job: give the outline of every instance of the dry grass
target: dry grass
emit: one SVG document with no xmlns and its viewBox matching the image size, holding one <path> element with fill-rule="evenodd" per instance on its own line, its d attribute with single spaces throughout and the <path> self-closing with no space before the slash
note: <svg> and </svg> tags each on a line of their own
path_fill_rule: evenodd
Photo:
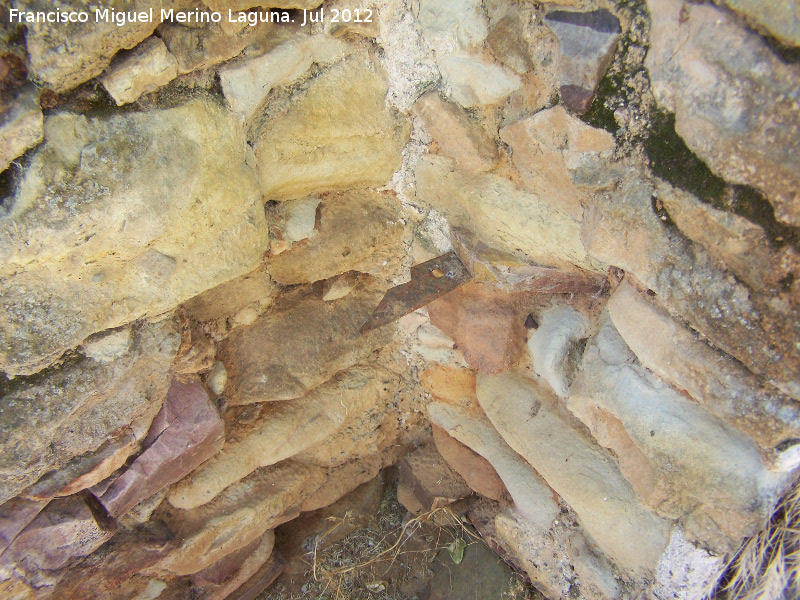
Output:
<svg viewBox="0 0 800 600">
<path fill-rule="evenodd" d="M 715 597 L 726 600 L 800 600 L 800 478 L 776 508 L 769 523 L 760 533 L 748 540 L 730 562 L 726 574 Z"/>
</svg>

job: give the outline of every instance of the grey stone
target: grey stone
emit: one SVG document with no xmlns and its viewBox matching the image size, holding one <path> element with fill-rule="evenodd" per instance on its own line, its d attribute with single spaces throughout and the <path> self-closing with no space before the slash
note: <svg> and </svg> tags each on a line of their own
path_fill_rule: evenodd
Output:
<svg viewBox="0 0 800 600">
<path fill-rule="evenodd" d="M 34 501 L 18 497 L 7 501 L 0 505 L 0 555 L 14 539 L 47 505 L 49 501 Z"/>
<path fill-rule="evenodd" d="M 746 17 L 749 22 L 765 30 L 783 43 L 792 46 L 800 46 L 800 6 L 795 2 L 780 0 L 723 0 L 726 5 Z"/>
<path fill-rule="evenodd" d="M 4 171 L 14 159 L 20 156 L 27 150 L 43 140 L 43 117 L 39 102 L 40 91 L 33 84 L 28 84 L 11 93 L 0 98 L 0 172 Z"/>
</svg>

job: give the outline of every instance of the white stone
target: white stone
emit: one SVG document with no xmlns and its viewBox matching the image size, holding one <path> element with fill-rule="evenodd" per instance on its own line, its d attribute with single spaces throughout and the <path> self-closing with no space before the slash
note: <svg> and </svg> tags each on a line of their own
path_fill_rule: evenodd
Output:
<svg viewBox="0 0 800 600">
<path fill-rule="evenodd" d="M 556 306 L 542 313 L 539 327 L 531 336 L 528 342 L 528 347 L 532 357 L 535 372 L 547 382 L 560 398 L 566 397 L 578 366 L 579 341 L 584 338 L 588 337 L 590 324 L 585 316 L 569 306 Z"/>
<path fill-rule="evenodd" d="M 656 580 L 653 585 L 652 590 L 656 598 L 667 600 L 699 600 L 707 597 L 709 590 L 721 575 L 726 565 L 723 556 L 715 556 L 687 541 L 681 527 L 675 526 L 668 545 L 656 568 Z"/>
<path fill-rule="evenodd" d="M 216 361 L 207 379 L 208 386 L 212 393 L 218 396 L 223 393 L 226 385 L 228 376 L 227 371 L 224 365 L 221 361 Z"/>
<path fill-rule="evenodd" d="M 85 356 L 101 363 L 107 363 L 112 361 L 126 353 L 130 347 L 131 339 L 131 330 L 128 326 L 119 330 L 107 332 L 95 336 L 82 345 L 81 349 Z"/>
<path fill-rule="evenodd" d="M 114 99 L 117 105 L 121 105 L 135 101 L 143 94 L 154 90 L 173 80 L 178 74 L 177 61 L 160 38 L 151 37 L 141 43 L 119 61 L 112 63 L 108 73 L 101 80 L 105 88 Z"/>
<path fill-rule="evenodd" d="M 482 10 L 482 4 L 480 0 L 450 0 L 443 2 L 439 0 L 419 0 L 418 7 L 418 21 L 427 42 L 439 52 L 447 49 L 454 41 L 463 49 L 476 49 L 480 47 L 488 32 L 486 20 Z"/>
<path fill-rule="evenodd" d="M 310 197 L 293 203 L 289 209 L 289 214 L 283 227 L 284 240 L 293 243 L 305 239 L 313 235 L 316 219 L 317 208 L 320 203 L 318 198 Z"/>
<path fill-rule="evenodd" d="M 493 63 L 488 63 L 471 56 L 448 54 L 438 59 L 437 63 L 444 80 L 451 90 L 451 98 L 464 107 L 472 107 L 484 105 L 498 104 L 515 91 L 521 87 L 521 79 L 517 74 L 510 70 Z"/>
</svg>

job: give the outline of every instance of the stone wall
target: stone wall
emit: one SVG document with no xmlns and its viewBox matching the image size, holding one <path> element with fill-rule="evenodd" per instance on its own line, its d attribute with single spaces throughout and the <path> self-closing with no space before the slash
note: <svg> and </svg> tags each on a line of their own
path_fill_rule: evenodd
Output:
<svg viewBox="0 0 800 600">
<path fill-rule="evenodd" d="M 279 574 L 285 560 L 275 548 L 275 528 L 339 500 L 392 465 L 399 465 L 398 499 L 417 514 L 466 497 L 463 512 L 487 542 L 549 599 L 699 599 L 708 594 L 744 541 L 762 530 L 800 469 L 800 63 L 800 17 L 793 3 L 571 0 L 559 6 L 519 0 L 329 0 L 298 0 L 110 1 L 110 10 L 220 12 L 220 23 L 13 23 L 10 12 L 55 10 L 40 0 L 12 0 L 0 23 L 0 596 L 13 599 L 108 598 L 120 600 L 256 598 Z M 469 270 L 469 282 L 396 311 L 393 322 L 363 332 L 387 290 L 419 276 L 411 267 L 450 252 Z M 58 10 L 93 11 L 94 2 L 67 0 Z"/>
</svg>

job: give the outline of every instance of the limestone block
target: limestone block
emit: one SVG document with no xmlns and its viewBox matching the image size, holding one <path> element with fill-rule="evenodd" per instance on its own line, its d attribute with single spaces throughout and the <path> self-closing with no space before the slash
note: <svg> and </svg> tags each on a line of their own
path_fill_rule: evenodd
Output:
<svg viewBox="0 0 800 600">
<path fill-rule="evenodd" d="M 658 105 L 675 114 L 675 129 L 688 146 L 717 174 L 731 182 L 751 185 L 763 191 L 773 206 L 778 219 L 795 226 L 800 225 L 800 201 L 798 197 L 800 165 L 800 116 L 797 109 L 796 91 L 800 85 L 800 66 L 780 59 L 759 35 L 741 26 L 734 15 L 712 5 L 684 6 L 680 0 L 648 2 L 651 18 L 651 49 L 645 61 Z M 759 13 L 766 16 L 774 13 L 774 3 L 759 3 Z"/>
<path fill-rule="evenodd" d="M 137 46 L 120 60 L 113 63 L 108 72 L 101 80 L 106 89 L 118 105 L 126 104 L 134 101 L 144 94 L 152 91 L 168 83 L 177 76 L 178 72 L 176 59 L 167 49 L 162 40 L 152 36 Z"/>
<path fill-rule="evenodd" d="M 416 168 L 417 195 L 447 217 L 450 224 L 470 231 L 483 241 L 510 251 L 522 253 L 529 261 L 574 272 L 592 271 L 606 273 L 604 263 L 588 256 L 580 238 L 580 225 L 570 214 L 558 195 L 531 192 L 521 188 L 504 178 L 490 174 L 473 174 L 455 168 L 449 158 L 427 155 L 421 158 Z"/>
<path fill-rule="evenodd" d="M 43 138 L 43 117 L 39 102 L 40 91 L 33 85 L 29 84 L 6 97 L 0 99 L 0 172 L 4 171 L 14 159 L 22 155 L 25 151 L 41 142 Z"/>
<path fill-rule="evenodd" d="M 401 151 L 408 138 L 408 124 L 393 115 L 385 105 L 388 85 L 379 67 L 360 55 L 353 55 L 324 72 L 314 79 L 307 91 L 302 94 L 286 109 L 270 116 L 259 130 L 254 146 L 262 191 L 267 198 L 280 200 L 303 196 L 313 192 L 361 187 L 375 187 L 384 185 L 401 164 Z"/>
<path fill-rule="evenodd" d="M 448 54 L 440 57 L 437 61 L 444 82 L 449 86 L 452 100 L 467 108 L 485 105 L 493 105 L 501 103 L 512 93 L 521 87 L 522 83 L 520 77 L 512 71 L 498 65 L 467 55 Z"/>
<path fill-rule="evenodd" d="M 0 558 L 0 564 L 3 572 L 12 564 L 24 572 L 31 573 L 42 569 L 53 571 L 69 565 L 79 558 L 89 555 L 114 535 L 114 531 L 105 527 L 96 521 L 83 498 L 74 496 L 69 498 L 51 501 L 45 509 L 36 516 L 8 547 Z"/>
<path fill-rule="evenodd" d="M 627 362 L 625 353 L 617 354 L 609 347 L 619 347 L 621 340 L 614 340 L 613 325 L 605 321 L 603 334 L 590 344 L 585 354 L 581 371 L 571 389 L 567 405 L 589 428 L 599 443 L 615 451 L 623 474 L 630 482 L 640 501 L 662 516 L 680 520 L 690 540 L 701 541 L 722 554 L 736 548 L 743 537 L 753 535 L 771 512 L 782 477 L 766 471 L 757 448 L 750 439 L 714 417 L 703 408 L 651 377 L 641 368 Z"/>
<path fill-rule="evenodd" d="M 257 469 L 274 464 L 328 440 L 355 417 L 367 420 L 368 412 L 389 400 L 388 387 L 384 384 L 387 374 L 371 367 L 357 366 L 341 372 L 331 380 L 316 388 L 301 398 L 264 407 L 254 422 L 233 429 L 224 448 L 193 473 L 173 487 L 168 497 L 171 505 L 184 509 L 193 508 L 209 501 L 231 484 L 245 477 Z"/>
<path fill-rule="evenodd" d="M 491 170 L 498 162 L 498 152 L 495 142 L 485 131 L 470 121 L 465 111 L 456 104 L 443 100 L 437 92 L 429 92 L 418 99 L 413 108 L 414 114 L 419 117 L 437 144 L 439 152 L 454 159 L 459 167 L 470 171 L 481 172 Z"/>
<path fill-rule="evenodd" d="M 582 113 L 588 110 L 600 81 L 612 60 L 621 29 L 619 20 L 605 8 L 588 12 L 575 12 L 560 10 L 549 12 L 545 18 L 545 23 L 558 36 L 560 45 L 559 66 L 562 102 L 573 112 Z"/>
<path fill-rule="evenodd" d="M 451 436 L 443 429 L 433 424 L 432 429 L 434 443 L 439 453 L 444 459 L 465 481 L 472 490 L 486 497 L 497 501 L 501 500 L 506 492 L 503 482 L 491 464 L 484 458 Z"/>
<path fill-rule="evenodd" d="M 678 390 L 684 390 L 710 412 L 751 437 L 768 450 L 800 435 L 800 403 L 761 381 L 736 360 L 703 342 L 695 333 L 637 292 L 629 282 L 623 281 L 609 300 L 608 310 L 615 327 L 643 365 Z"/>
<path fill-rule="evenodd" d="M 400 219 L 400 203 L 393 194 L 367 191 L 351 191 L 340 194 L 331 194 L 324 196 L 320 205 L 311 212 L 311 223 L 313 229 L 317 212 L 320 219 L 313 234 L 304 241 L 268 260 L 267 267 L 274 280 L 281 284 L 290 285 L 327 279 L 351 270 L 375 275 L 388 274 L 398 268 L 398 257 L 403 254 L 402 243 L 403 225 Z M 274 235 L 298 236 L 292 232 L 296 218 L 295 202 L 287 202 L 286 210 L 281 212 L 286 216 L 270 228 Z"/>
<path fill-rule="evenodd" d="M 85 559 L 77 566 L 70 569 L 64 578 L 57 585 L 53 593 L 72 600 L 92 600 L 105 597 L 113 597 L 119 586 L 128 581 L 131 577 L 153 565 L 174 548 L 175 542 L 173 536 L 162 523 L 150 523 L 145 526 L 132 531 L 121 532 Z"/>
<path fill-rule="evenodd" d="M 615 562 L 621 570 L 640 575 L 652 574 L 668 542 L 670 523 L 652 513 L 640 504 L 630 484 L 621 474 L 617 465 L 610 455 L 560 416 L 552 405 L 553 398 L 534 382 L 507 371 L 498 375 L 479 374 L 477 380 L 477 395 L 481 406 L 503 439 L 517 452 L 522 455 L 577 514 L 584 529 L 600 549 Z"/>
<path fill-rule="evenodd" d="M 687 237 L 700 244 L 711 254 L 723 262 L 744 283 L 753 290 L 760 293 L 781 293 L 790 273 L 795 272 L 800 268 L 800 254 L 789 244 L 776 248 L 771 244 L 765 231 L 762 227 L 732 212 L 717 209 L 680 190 L 675 190 L 659 199 L 672 220 Z"/>
<path fill-rule="evenodd" d="M 431 46 L 435 47 L 441 43 L 453 39 L 464 49 L 476 49 L 480 47 L 487 34 L 486 18 L 483 13 L 481 2 L 474 0 L 455 0 L 444 3 L 433 0 L 421 0 L 418 7 L 417 22 L 423 35 Z"/>
<path fill-rule="evenodd" d="M 176 377 L 172 382 L 163 406 L 154 420 L 145 442 L 146 449 L 98 499 L 111 516 L 119 517 L 143 500 L 184 477 L 195 468 L 218 452 L 224 442 L 224 427 L 216 406 L 209 397 L 198 378 L 194 377 L 185 382 Z"/>
<path fill-rule="evenodd" d="M 470 495 L 472 491 L 460 475 L 452 469 L 438 452 L 434 445 L 428 444 L 407 455 L 399 464 L 399 481 L 408 487 L 425 512 L 451 503 Z"/>
<path fill-rule="evenodd" d="M 208 100 L 195 100 L 175 108 L 92 118 L 62 112 L 46 119 L 44 145 L 36 152 L 12 200 L 9 215 L 0 222 L 0 305 L 0 368 L 10 374 L 29 374 L 42 368 L 93 333 L 118 326 L 144 316 L 159 315 L 203 291 L 256 268 L 269 242 L 254 173 L 247 167 L 241 129 L 234 116 Z"/>
<path fill-rule="evenodd" d="M 6 385 L 3 391 L 0 436 L 0 481 L 0 498 L 5 499 L 15 496 L 50 470 L 63 468 L 72 458 L 88 453 L 101 446 L 117 432 L 136 422 L 145 431 L 159 409 L 167 391 L 168 381 L 167 372 L 177 351 L 179 336 L 171 322 L 166 322 L 134 328 L 132 335 L 132 350 L 111 362 L 99 363 L 91 359 L 77 357 L 32 377 L 16 379 Z M 135 436 L 140 440 L 144 435 L 133 430 Z"/>
<path fill-rule="evenodd" d="M 321 299 L 321 285 L 304 287 L 284 295 L 252 325 L 235 330 L 221 347 L 220 354 L 228 372 L 228 398 L 232 405 L 299 398 L 328 379 L 337 372 L 360 362 L 373 350 L 387 343 L 391 332 L 385 327 L 360 336 L 359 330 L 377 306 L 384 292 L 372 279 L 364 275 L 353 292 L 338 300 L 326 302 Z"/>
<path fill-rule="evenodd" d="M 599 259 L 630 272 L 656 293 L 659 300 L 672 314 L 684 320 L 718 347 L 740 361 L 752 371 L 765 377 L 785 393 L 800 399 L 800 355 L 796 351 L 796 341 L 800 336 L 800 320 L 794 307 L 779 298 L 754 294 L 725 269 L 700 245 L 691 243 L 678 233 L 665 227 L 651 208 L 653 193 L 661 197 L 671 193 L 671 188 L 665 184 L 656 186 L 632 172 L 621 179 L 621 188 L 608 194 L 596 195 L 591 216 L 584 220 L 583 238 L 588 251 Z"/>
<path fill-rule="evenodd" d="M 565 111 L 563 107 L 557 106 L 539 112 L 501 129 L 500 138 L 512 148 L 512 159 L 526 188 L 540 195 L 547 195 L 560 198 L 565 211 L 579 222 L 583 216 L 583 206 L 591 203 L 585 188 L 603 188 L 613 183 L 613 170 L 609 164 L 615 148 L 614 138 L 610 133 L 587 125 Z"/>
<path fill-rule="evenodd" d="M 455 341 L 470 367 L 495 374 L 506 369 L 519 357 L 525 340 L 524 319 L 518 315 L 511 294 L 484 284 L 470 282 L 430 303 L 428 307 L 431 323 Z"/>
<path fill-rule="evenodd" d="M 569 306 L 555 306 L 542 313 L 539 320 L 540 324 L 528 341 L 528 348 L 532 357 L 535 372 L 546 381 L 557 395 L 563 398 L 569 394 L 569 390 L 579 366 L 583 348 L 590 332 L 590 323 L 585 316 Z"/>
<path fill-rule="evenodd" d="M 748 21 L 764 29 L 783 43 L 792 46 L 800 46 L 800 8 L 796 3 L 784 2 L 777 0 L 762 1 L 756 0 L 725 0 L 726 5 L 746 17 Z"/>
<path fill-rule="evenodd" d="M 59 93 L 73 88 L 101 74 L 106 68 L 118 50 L 132 48 L 152 34 L 160 22 L 161 9 L 187 9 L 192 3 L 185 0 L 112 0 L 99 6 L 89 0 L 70 0 L 59 5 L 59 11 L 85 11 L 90 16 L 86 23 L 32 23 L 27 25 L 26 43 L 32 80 Z M 47 0 L 15 0 L 14 5 L 19 11 L 54 11 L 54 5 Z M 108 10 L 108 19 L 102 17 L 97 21 L 96 9 Z M 124 26 L 120 26 L 114 14 L 123 15 L 126 20 Z M 153 13 L 153 21 L 148 17 L 151 9 Z M 138 18 L 144 11 L 146 19 Z"/>
<path fill-rule="evenodd" d="M 280 44 L 268 52 L 258 57 L 245 57 L 222 66 L 218 71 L 224 95 L 231 108 L 245 119 L 249 119 L 267 97 L 272 88 L 289 84 L 300 77 L 315 63 L 323 65 L 337 61 L 352 53 L 355 48 L 346 42 L 323 35 L 299 35 Z"/>
</svg>

